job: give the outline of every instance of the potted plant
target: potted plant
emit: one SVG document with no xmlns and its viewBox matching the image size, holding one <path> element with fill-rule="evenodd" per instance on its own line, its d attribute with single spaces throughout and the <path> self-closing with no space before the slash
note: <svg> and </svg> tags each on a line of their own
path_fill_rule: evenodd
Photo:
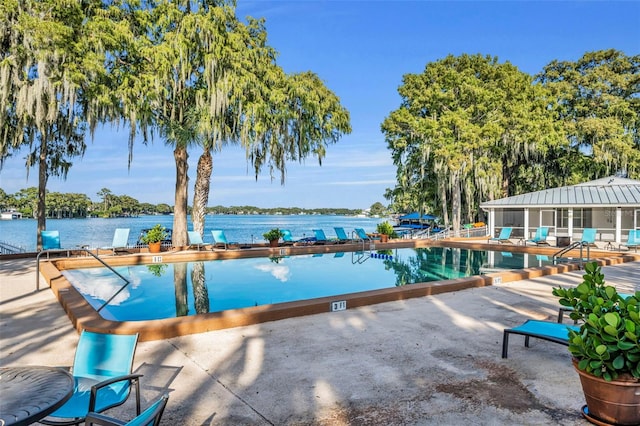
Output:
<svg viewBox="0 0 640 426">
<path fill-rule="evenodd" d="M 579 332 L 569 331 L 569 350 L 573 357 L 573 363 L 579 375 L 587 404 L 587 411 L 583 410 L 585 417 L 618 425 L 640 425 L 640 334 L 640 291 L 627 298 L 621 297 L 614 287 L 606 285 L 600 266 L 595 261 L 586 264 L 582 283 L 574 288 L 553 288 L 553 294 L 558 297 L 561 305 L 571 308 L 570 317 L 576 321 L 581 321 Z"/>
<path fill-rule="evenodd" d="M 377 225 L 377 233 L 380 234 L 381 240 L 382 243 L 387 242 L 389 238 L 397 238 L 397 234 L 394 229 L 392 225 L 387 221 L 383 222 L 382 222 Z"/>
<path fill-rule="evenodd" d="M 284 236 L 284 233 L 278 228 L 274 228 L 263 234 L 263 236 L 269 243 L 270 247 L 277 247 L 278 245 L 279 240 Z"/>
<path fill-rule="evenodd" d="M 156 224 L 153 228 L 149 229 L 146 234 L 142 236 L 141 241 L 149 246 L 149 253 L 159 253 L 161 248 L 161 243 L 168 235 L 166 228 L 159 224 Z"/>
</svg>

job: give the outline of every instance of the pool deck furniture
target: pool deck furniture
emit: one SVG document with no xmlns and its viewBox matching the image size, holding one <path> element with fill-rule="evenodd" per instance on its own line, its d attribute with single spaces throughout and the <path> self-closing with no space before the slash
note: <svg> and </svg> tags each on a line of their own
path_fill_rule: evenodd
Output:
<svg viewBox="0 0 640 426">
<path fill-rule="evenodd" d="M 326 244 L 333 244 L 337 242 L 336 240 L 332 240 L 328 238 L 322 229 L 313 229 L 314 234 L 316 239 L 315 244 L 323 245 Z"/>
<path fill-rule="evenodd" d="M 498 237 L 495 237 L 489 238 L 487 242 L 490 243 L 494 241 L 502 244 L 503 243 L 507 243 L 512 244 L 511 240 L 510 239 L 512 231 L 512 227 L 503 227 Z"/>
<path fill-rule="evenodd" d="M 628 237 L 626 243 L 620 244 L 619 248 L 620 250 L 622 247 L 626 247 L 629 251 L 633 247 L 636 253 L 639 245 L 640 247 L 640 230 L 630 230 L 628 234 Z"/>
<path fill-rule="evenodd" d="M 42 419 L 63 405 L 73 394 L 74 386 L 74 380 L 71 374 L 64 369 L 53 367 L 28 366 L 30 367 L 6 367 L 0 369 L 0 425 L 29 425 Z"/>
<path fill-rule="evenodd" d="M 111 250 L 114 255 L 120 252 L 127 253 L 128 241 L 130 230 L 129 228 L 117 228 L 114 232 L 114 234 L 111 246 L 100 248 L 106 250 Z M 96 250 L 96 254 L 99 252 Z"/>
<path fill-rule="evenodd" d="M 532 337 L 557 343 L 568 346 L 568 333 L 569 329 L 579 332 L 579 327 L 555 322 L 535 320 L 529 319 L 520 325 L 509 329 L 504 329 L 503 333 L 502 352 L 502 358 L 507 358 L 508 352 L 509 334 L 517 334 L 525 336 L 525 347 L 529 348 L 529 340 Z"/>
<path fill-rule="evenodd" d="M 143 375 L 137 374 L 132 374 L 132 365 L 138 338 L 138 334 L 114 334 L 89 332 L 85 330 L 81 333 L 76 350 L 72 371 L 75 384 L 71 398 L 47 417 L 39 420 L 40 423 L 51 425 L 73 425 L 83 423 L 88 412 L 100 412 L 124 404 L 127 400 L 134 386 L 136 393 L 136 414 L 140 414 L 140 395 L 139 378 Z"/>
<path fill-rule="evenodd" d="M 352 239 L 348 237 L 347 233 L 346 232 L 343 227 L 334 227 L 338 240 L 338 243 L 347 243 L 352 241 Z"/>
<path fill-rule="evenodd" d="M 225 250 L 229 248 L 239 248 L 240 244 L 237 242 L 229 242 L 223 230 L 212 230 L 211 233 L 212 233 L 213 241 L 212 250 L 222 245 Z"/>
<path fill-rule="evenodd" d="M 537 228 L 536 233 L 532 239 L 525 240 L 524 244 L 531 243 L 537 245 L 546 245 L 548 246 L 549 244 L 547 240 L 549 231 L 549 227 L 541 227 Z"/>
<path fill-rule="evenodd" d="M 196 231 L 188 231 L 189 248 L 190 247 L 196 247 L 199 252 L 200 248 L 205 246 L 205 244 L 202 237 L 200 233 Z"/>
<path fill-rule="evenodd" d="M 595 241 L 596 237 L 597 229 L 595 228 L 584 228 L 581 240 L 582 246 L 596 247 Z"/>
<path fill-rule="evenodd" d="M 92 412 L 87 415 L 85 424 L 88 425 L 115 426 L 127 425 L 136 426 L 158 426 L 168 401 L 169 395 L 165 393 L 158 400 L 153 403 L 145 410 L 142 413 L 126 423 L 118 419 L 98 413 Z"/>
</svg>

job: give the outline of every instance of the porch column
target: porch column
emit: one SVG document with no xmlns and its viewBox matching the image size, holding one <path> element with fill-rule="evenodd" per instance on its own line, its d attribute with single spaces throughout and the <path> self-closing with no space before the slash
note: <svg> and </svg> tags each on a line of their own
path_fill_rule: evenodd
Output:
<svg viewBox="0 0 640 426">
<path fill-rule="evenodd" d="M 496 227 L 495 218 L 495 209 L 489 209 L 488 224 L 489 229 L 488 230 L 490 238 L 495 236 L 495 225 Z"/>
<path fill-rule="evenodd" d="M 528 238 L 529 236 L 529 208 L 525 208 L 524 211 L 524 231 L 523 229 L 524 234 L 524 238 L 525 242 Z"/>
<path fill-rule="evenodd" d="M 618 245 L 619 244 L 621 243 L 622 225 L 622 208 L 617 206 L 616 211 L 616 222 L 615 237 L 615 241 Z"/>
<path fill-rule="evenodd" d="M 567 223 L 568 229 L 568 234 L 571 239 L 573 239 L 573 207 L 569 207 L 568 210 L 568 225 Z"/>
</svg>

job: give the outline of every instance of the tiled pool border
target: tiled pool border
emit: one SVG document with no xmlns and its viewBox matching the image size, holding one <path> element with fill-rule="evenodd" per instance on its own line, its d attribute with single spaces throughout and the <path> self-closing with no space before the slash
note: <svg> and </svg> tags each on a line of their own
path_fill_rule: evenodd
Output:
<svg viewBox="0 0 640 426">
<path fill-rule="evenodd" d="M 81 267 L 100 266 L 92 257 L 74 257 L 41 262 L 40 271 L 78 331 L 84 329 L 92 331 L 119 334 L 139 333 L 140 341 L 157 340 L 215 330 L 255 324 L 295 317 L 331 312 L 333 302 L 346 302 L 347 309 L 369 305 L 492 285 L 497 280 L 507 282 L 567 272 L 578 269 L 578 264 L 561 264 L 550 266 L 526 268 L 522 270 L 501 272 L 472 277 L 417 284 L 313 299 L 174 318 L 144 321 L 113 321 L 102 318 L 59 271 Z M 161 256 L 161 262 L 174 262 L 319 253 L 332 253 L 338 251 L 359 249 L 357 244 L 333 244 L 321 246 L 309 246 L 205 251 L 177 250 L 154 255 L 147 253 L 117 256 L 105 256 L 100 258 L 113 266 L 154 263 L 159 260 L 156 256 Z M 479 250 L 495 250 L 498 245 L 466 239 L 437 241 L 417 240 L 400 240 L 376 245 L 375 250 L 413 247 L 443 246 Z M 593 251 L 594 258 L 602 264 L 611 265 L 640 260 L 640 255 L 628 253 Z M 551 255 L 560 249 L 553 247 L 528 247 L 513 245 L 501 245 L 499 250 Z"/>
</svg>

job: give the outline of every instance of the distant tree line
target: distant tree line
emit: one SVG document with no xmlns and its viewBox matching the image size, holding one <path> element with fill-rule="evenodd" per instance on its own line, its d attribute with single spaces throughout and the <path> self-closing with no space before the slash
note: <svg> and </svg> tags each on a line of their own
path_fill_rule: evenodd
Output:
<svg viewBox="0 0 640 426">
<path fill-rule="evenodd" d="M 173 207 L 163 203 L 159 204 L 143 203 L 127 195 L 115 195 L 108 188 L 103 188 L 96 194 L 100 197 L 100 201 L 92 201 L 86 194 L 70 193 L 48 192 L 46 198 L 46 218 L 131 217 L 142 215 L 165 214 L 173 213 Z M 343 215 L 356 215 L 364 213 L 361 209 L 333 208 L 321 208 L 309 209 L 294 207 L 262 208 L 254 206 L 216 206 L 206 208 L 206 214 L 272 214 L 295 215 L 302 214 Z M 36 207 L 38 202 L 38 190 L 35 186 L 30 188 L 23 189 L 14 194 L 8 194 L 0 187 L 0 211 L 14 209 L 22 214 L 26 218 L 35 218 Z M 371 210 L 373 214 L 380 214 L 380 203 L 375 203 Z"/>
</svg>

